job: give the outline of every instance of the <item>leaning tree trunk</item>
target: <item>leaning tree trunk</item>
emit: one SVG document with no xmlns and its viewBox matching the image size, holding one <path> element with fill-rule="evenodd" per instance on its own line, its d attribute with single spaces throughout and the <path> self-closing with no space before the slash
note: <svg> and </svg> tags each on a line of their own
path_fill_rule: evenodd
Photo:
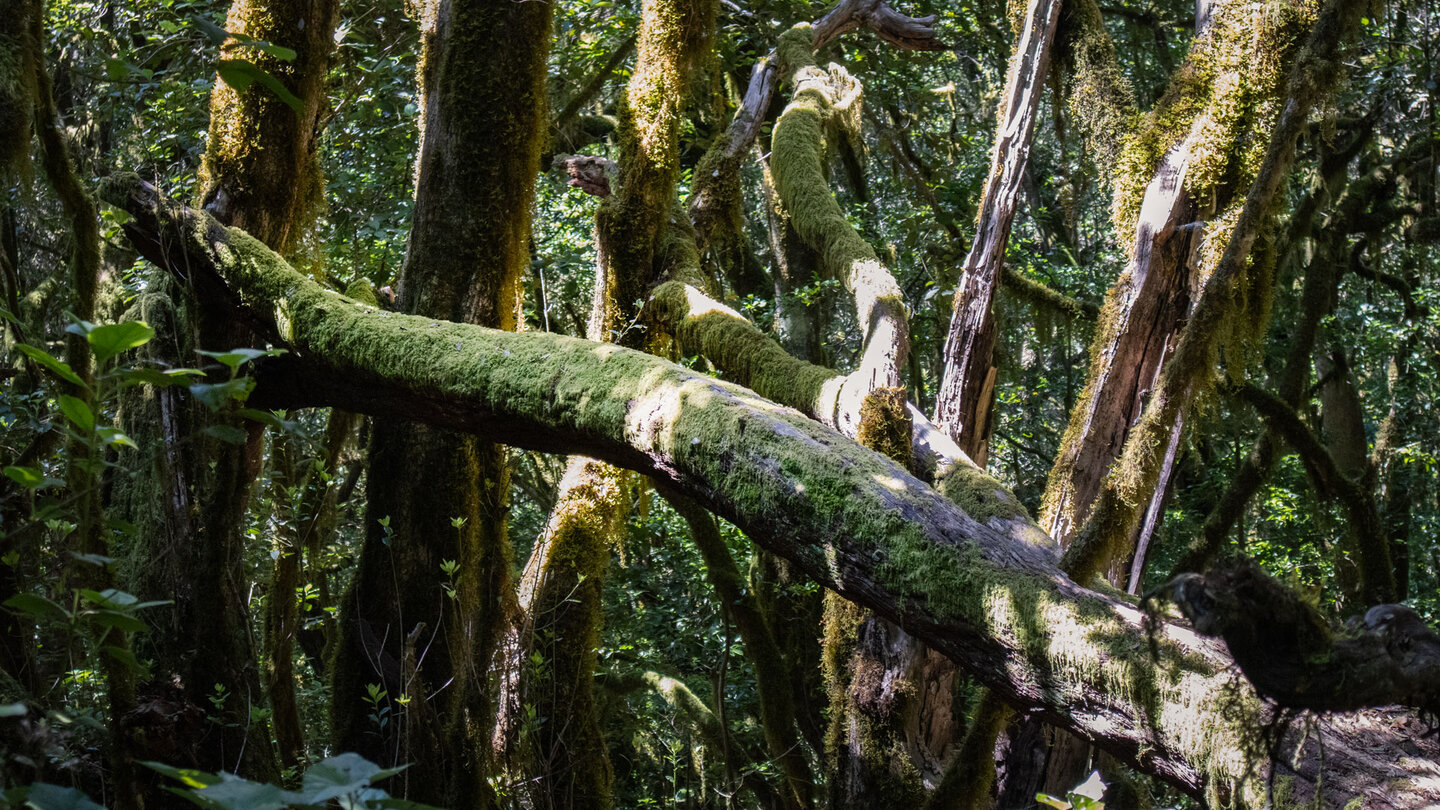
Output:
<svg viewBox="0 0 1440 810">
<path fill-rule="evenodd" d="M 996 371 L 994 353 L 997 330 L 993 307 L 1023 178 L 1028 170 L 1030 142 L 1050 63 L 1050 52 L 1062 4 L 1057 0 L 1031 0 L 1010 66 L 974 241 L 962 267 L 945 344 L 944 369 L 936 404 L 934 421 L 943 426 L 978 466 L 985 467 L 991 428 L 991 411 L 995 396 Z"/>
<path fill-rule="evenodd" d="M 403 420 L 376 420 L 370 443 L 366 537 L 356 578 L 342 605 L 342 631 L 333 668 L 333 734 L 341 750 L 355 750 L 387 765 L 414 763 L 402 782 L 409 798 L 450 806 L 488 807 L 494 805 L 489 747 L 495 711 L 487 677 L 512 603 L 511 554 L 506 529 L 509 481 L 504 448 L 470 437 Z M 550 40 L 550 3 L 499 4 L 469 0 L 433 0 L 423 6 L 420 82 L 423 115 L 415 210 L 400 286 L 400 310 L 429 318 L 515 330 L 519 313 L 522 274 L 527 266 L 532 193 L 546 124 L 544 70 Z M 382 705 L 394 722 L 382 723 L 370 716 Z M 447 567 L 454 566 L 453 599 L 446 591 Z"/>
<path fill-rule="evenodd" d="M 229 292 L 229 301 L 292 353 L 264 363 L 254 401 L 266 407 L 340 406 L 385 417 L 421 417 L 438 426 L 506 437 L 513 445 L 546 452 L 579 452 L 659 478 L 723 517 L 824 585 L 866 605 L 953 659 L 1012 704 L 1090 738 L 1125 762 L 1194 795 L 1260 805 L 1262 785 L 1244 786 L 1243 730 L 1265 724 L 1266 709 L 1254 699 L 1237 701 L 1231 658 L 1184 627 L 1162 621 L 1148 634 L 1141 611 L 1116 597 L 1084 589 L 1060 572 L 1052 554 L 983 523 L 884 457 L 856 446 L 838 433 L 743 389 L 634 351 L 541 333 L 517 334 L 379 311 L 320 288 L 246 235 L 166 200 L 133 175 L 106 179 L 104 197 L 135 217 L 124 230 L 146 257 L 210 290 Z M 1368 705 L 1434 703 L 1440 662 L 1384 648 L 1383 636 L 1357 640 L 1359 657 L 1315 647 L 1333 641 L 1314 624 L 1283 624 L 1243 615 L 1203 627 L 1244 641 L 1246 634 L 1305 630 L 1306 643 L 1287 652 L 1278 671 L 1265 655 L 1245 657 L 1242 670 L 1289 706 L 1347 712 Z M 1297 758 L 1292 738 L 1279 755 L 1298 764 L 1291 787 L 1302 801 L 1323 775 L 1325 805 L 1336 807 L 1363 793 L 1380 808 L 1419 808 L 1440 798 L 1422 777 L 1420 761 L 1400 754 L 1399 739 L 1378 737 L 1356 727 L 1375 720 L 1373 712 L 1349 722 L 1318 718 Z M 994 506 L 997 495 L 987 485 L 974 492 L 973 512 Z M 1185 581 L 1179 590 L 1196 594 L 1211 583 Z M 1287 119 L 1278 131 L 1293 135 L 1299 124 Z M 1324 740 L 1323 766 L 1313 742 Z M 1376 757 L 1374 744 L 1395 746 Z M 1406 779 L 1404 794 L 1388 787 Z M 1306 616 L 1297 599 L 1288 608 Z"/>
</svg>

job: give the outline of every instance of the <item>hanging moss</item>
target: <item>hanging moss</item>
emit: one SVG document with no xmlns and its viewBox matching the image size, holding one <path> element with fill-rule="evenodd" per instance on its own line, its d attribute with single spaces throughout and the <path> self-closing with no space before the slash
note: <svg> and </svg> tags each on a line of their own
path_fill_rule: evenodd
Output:
<svg viewBox="0 0 1440 810">
<path fill-rule="evenodd" d="M 1247 186 L 1262 159 L 1283 98 L 1285 79 L 1303 38 L 1316 22 L 1319 3 L 1313 0 L 1300 3 L 1280 2 L 1254 3 L 1226 0 L 1214 4 L 1210 26 L 1197 37 L 1186 61 L 1176 72 L 1164 95 L 1125 144 L 1116 173 L 1114 217 L 1122 242 L 1133 242 L 1134 225 L 1146 187 L 1164 155 L 1188 138 L 1190 168 L 1184 181 L 1193 198 L 1202 202 Z M 1224 242 L 1223 234 L 1206 236 Z"/>
<path fill-rule="evenodd" d="M 907 468 L 911 466 L 913 422 L 907 407 L 907 391 L 903 388 L 877 388 L 868 393 L 861 406 L 859 428 L 856 439 L 860 444 L 881 453 Z"/>
<path fill-rule="evenodd" d="M 1070 113 L 1086 138 L 1090 157 L 1098 166 L 1107 168 L 1115 164 L 1126 138 L 1136 127 L 1137 113 L 1133 89 L 1118 64 L 1113 43 L 1096 0 L 1072 0 L 1063 4 L 1056 43 L 1054 70 L 1064 76 Z M 1101 170 L 1102 177 L 1110 178 L 1109 172 Z"/>
</svg>

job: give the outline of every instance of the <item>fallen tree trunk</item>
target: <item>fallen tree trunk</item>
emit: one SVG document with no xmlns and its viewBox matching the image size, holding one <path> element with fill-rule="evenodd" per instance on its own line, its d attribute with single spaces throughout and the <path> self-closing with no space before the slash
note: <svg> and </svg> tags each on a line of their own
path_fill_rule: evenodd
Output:
<svg viewBox="0 0 1440 810">
<path fill-rule="evenodd" d="M 1161 624 L 1148 639 L 1140 609 L 1120 599 L 1084 589 L 1062 575 L 1049 551 L 1014 540 L 984 525 L 891 462 L 786 407 L 652 356 L 617 347 L 542 333 L 516 334 L 386 312 L 322 289 L 246 234 L 160 196 L 134 175 L 107 178 L 101 194 L 133 216 L 126 233 L 146 257 L 203 289 L 290 353 L 265 364 L 252 404 L 262 407 L 331 405 L 384 417 L 416 419 L 542 451 L 587 454 L 661 479 L 726 519 L 836 592 L 879 613 L 955 661 L 1011 704 L 1083 736 L 1144 773 L 1154 774 L 1191 795 L 1259 803 L 1259 785 L 1240 786 L 1249 766 L 1242 743 L 1266 722 L 1266 709 L 1251 693 L 1236 687 L 1221 645 L 1177 624 Z M 1298 759 L 1293 794 L 1303 797 L 1318 781 L 1316 739 L 1324 741 L 1324 805 L 1339 807 L 1355 796 L 1367 796 L 1370 807 L 1413 808 L 1440 801 L 1433 765 L 1404 756 L 1401 736 L 1361 717 L 1320 720 Z"/>
</svg>

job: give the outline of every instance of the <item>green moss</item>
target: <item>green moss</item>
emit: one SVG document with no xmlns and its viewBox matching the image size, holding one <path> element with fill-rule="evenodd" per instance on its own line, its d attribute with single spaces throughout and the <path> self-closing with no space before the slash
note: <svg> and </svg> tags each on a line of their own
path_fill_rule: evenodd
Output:
<svg viewBox="0 0 1440 810">
<path fill-rule="evenodd" d="M 876 388 L 866 395 L 860 410 L 860 421 L 856 439 L 860 444 L 892 459 L 907 469 L 911 467 L 913 423 L 907 407 L 907 391 L 903 388 Z"/>
<path fill-rule="evenodd" d="M 1030 518 L 1023 504 L 999 481 L 973 465 L 957 464 L 935 483 L 939 492 L 973 518 L 983 523 L 996 519 L 1003 521 L 1021 520 L 1029 522 Z"/>
<path fill-rule="evenodd" d="M 596 461 L 576 456 L 570 462 L 561 483 L 559 499 L 536 552 L 539 565 L 532 582 L 528 577 L 521 593 L 522 607 L 526 609 L 521 700 L 543 721 L 533 725 L 528 739 L 523 740 L 545 777 L 531 783 L 537 805 L 603 809 L 612 806 L 612 772 L 598 719 L 593 691 L 602 620 L 601 595 L 613 545 L 628 502 L 621 471 Z"/>
<path fill-rule="evenodd" d="M 647 305 L 647 316 L 674 335 L 686 353 L 704 356 L 724 371 L 727 379 L 749 388 L 763 396 L 806 413 L 823 422 L 833 420 L 833 402 L 826 402 L 822 395 L 827 383 L 840 377 L 836 371 L 796 359 L 770 337 L 757 329 L 736 312 L 702 296 L 686 285 L 669 281 L 654 289 Z M 706 311 L 692 312 L 692 305 L 697 302 L 707 307 Z"/>
<path fill-rule="evenodd" d="M 260 49 L 231 40 L 223 48 L 225 59 L 245 59 L 280 81 L 293 96 L 299 109 L 293 108 L 275 92 L 257 82 L 241 93 L 224 81 L 217 81 L 211 96 L 209 134 L 200 173 L 201 197 L 215 206 L 230 223 L 242 227 L 286 255 L 293 253 L 303 232 L 323 206 L 323 189 L 314 152 L 313 131 L 322 101 L 338 8 L 338 0 L 281 0 L 277 2 L 235 2 L 226 20 L 226 30 L 295 50 L 296 58 L 287 61 Z"/>
<path fill-rule="evenodd" d="M 368 280 L 360 279 L 351 283 L 345 290 L 345 295 L 363 304 L 378 307 L 379 303 L 373 286 Z"/>
<path fill-rule="evenodd" d="M 1259 167 L 1285 91 L 1285 80 L 1304 33 L 1314 24 L 1319 6 L 1317 2 L 1247 4 L 1232 0 L 1214 6 L 1211 26 L 1197 38 L 1186 61 L 1175 73 L 1164 95 L 1126 143 L 1117 172 L 1114 218 L 1123 242 L 1132 242 L 1135 222 L 1146 187 L 1164 155 L 1188 137 L 1190 149 L 1186 186 L 1197 201 L 1211 199 L 1228 188 L 1244 188 Z M 1225 239 L 1207 234 L 1207 239 Z"/>
<path fill-rule="evenodd" d="M 643 4 L 636 65 L 621 101 L 617 131 L 619 189 L 600 206 L 596 222 L 603 275 L 597 285 L 590 337 L 607 341 L 619 336 L 626 345 L 639 346 L 644 336 L 629 327 L 636 319 L 647 289 L 662 272 L 656 261 L 666 221 L 674 204 L 675 187 L 679 174 L 678 149 L 679 131 L 694 60 L 705 52 L 715 12 L 715 0 L 647 0 Z"/>
</svg>

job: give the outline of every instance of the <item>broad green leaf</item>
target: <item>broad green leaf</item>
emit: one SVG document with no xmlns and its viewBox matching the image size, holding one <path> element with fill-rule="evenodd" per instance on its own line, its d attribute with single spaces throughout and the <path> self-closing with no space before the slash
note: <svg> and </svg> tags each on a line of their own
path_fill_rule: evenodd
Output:
<svg viewBox="0 0 1440 810">
<path fill-rule="evenodd" d="M 247 377 L 242 377 L 222 383 L 210 384 L 203 383 L 191 385 L 188 389 L 200 402 L 213 411 L 218 411 L 224 408 L 232 401 L 245 401 L 254 386 L 254 380 Z"/>
<path fill-rule="evenodd" d="M 212 358 L 232 369 L 238 369 L 242 364 L 273 354 L 268 350 L 241 347 L 224 352 L 219 352 L 203 350 L 196 350 L 197 354 Z"/>
<path fill-rule="evenodd" d="M 134 449 L 138 449 L 138 445 L 126 434 L 117 428 L 109 427 L 102 427 L 97 430 L 97 434 L 103 443 L 112 446 L 126 446 Z"/>
<path fill-rule="evenodd" d="M 146 622 L 126 613 L 114 610 L 103 609 L 90 612 L 89 619 L 102 626 L 114 628 L 127 632 L 137 633 L 148 632 L 150 628 Z"/>
<path fill-rule="evenodd" d="M 25 806 L 39 810 L 106 810 L 103 806 L 93 801 L 83 792 L 73 787 L 65 787 L 41 782 L 30 785 L 25 801 Z"/>
<path fill-rule="evenodd" d="M 106 566 L 115 562 L 115 558 L 93 553 L 82 554 L 72 552 L 71 557 L 79 561 L 100 567 Z"/>
<path fill-rule="evenodd" d="M 39 348 L 25 344 L 15 344 L 17 348 L 28 357 L 46 368 L 64 380 L 75 385 L 83 385 L 80 377 L 65 363 Z"/>
<path fill-rule="evenodd" d="M 192 769 L 179 768 L 155 761 L 142 761 L 141 764 L 164 775 L 173 778 L 190 788 L 202 788 L 221 782 L 221 778 L 218 774 Z"/>
<path fill-rule="evenodd" d="M 248 434 L 244 429 L 228 425 L 213 425 L 205 429 L 203 433 L 228 444 L 241 445 L 246 442 Z"/>
<path fill-rule="evenodd" d="M 217 72 L 222 80 L 236 90 L 237 93 L 242 93 L 253 83 L 257 82 L 268 89 L 298 114 L 303 112 L 303 103 L 273 75 L 248 60 L 240 59 L 221 59 L 217 67 Z"/>
<path fill-rule="evenodd" d="M 138 598 L 132 594 L 115 589 L 108 589 L 99 592 L 82 588 L 79 592 L 83 599 L 103 607 L 127 607 L 138 603 Z"/>
<path fill-rule="evenodd" d="M 19 466 L 5 466 L 3 470 L 3 474 L 24 488 L 31 489 L 37 488 L 43 484 L 46 479 L 42 472 L 38 468 Z"/>
<path fill-rule="evenodd" d="M 88 405 L 84 401 L 70 395 L 59 395 L 58 400 L 59 408 L 70 421 L 82 432 L 88 432 L 93 428 L 95 423 L 93 413 Z"/>
<path fill-rule="evenodd" d="M 115 646 L 102 646 L 101 651 L 106 655 L 123 664 L 134 673 L 143 677 L 148 675 L 148 668 L 137 659 L 132 650 Z"/>
<path fill-rule="evenodd" d="M 284 430 L 294 423 L 288 423 L 279 416 L 272 412 L 255 409 L 248 408 L 239 410 L 239 414 L 245 418 L 279 430 Z"/>
<path fill-rule="evenodd" d="M 149 342 L 155 335 L 154 331 L 145 321 L 126 321 L 119 323 L 99 326 L 90 331 L 86 337 L 92 348 L 97 363 L 103 363 L 121 352 L 141 346 Z"/>
<path fill-rule="evenodd" d="M 16 703 L 0 704 L 0 718 L 18 717 L 25 716 L 28 712 L 28 708 L 26 704 L 22 702 L 14 702 Z"/>
<path fill-rule="evenodd" d="M 167 387 L 177 385 L 192 385 L 198 377 L 204 377 L 204 372 L 197 369 L 173 369 L 163 370 L 151 367 L 139 367 L 137 368 L 124 368 L 114 373 L 114 377 L 119 380 L 122 387 L 143 384 L 147 384 L 159 387 Z"/>
<path fill-rule="evenodd" d="M 96 327 L 95 323 L 81 319 L 77 319 L 76 322 L 70 324 L 65 327 L 66 333 L 84 336 Z"/>
<path fill-rule="evenodd" d="M 59 620 L 63 621 L 70 619 L 70 613 L 59 604 L 45 597 L 35 594 L 17 594 L 4 601 L 3 605 L 19 612 L 42 619 Z"/>
<path fill-rule="evenodd" d="M 252 782 L 227 773 L 222 773 L 220 782 L 195 791 L 196 795 L 212 806 L 232 810 L 281 810 L 294 804 L 306 804 L 297 795 L 273 785 Z"/>
</svg>

